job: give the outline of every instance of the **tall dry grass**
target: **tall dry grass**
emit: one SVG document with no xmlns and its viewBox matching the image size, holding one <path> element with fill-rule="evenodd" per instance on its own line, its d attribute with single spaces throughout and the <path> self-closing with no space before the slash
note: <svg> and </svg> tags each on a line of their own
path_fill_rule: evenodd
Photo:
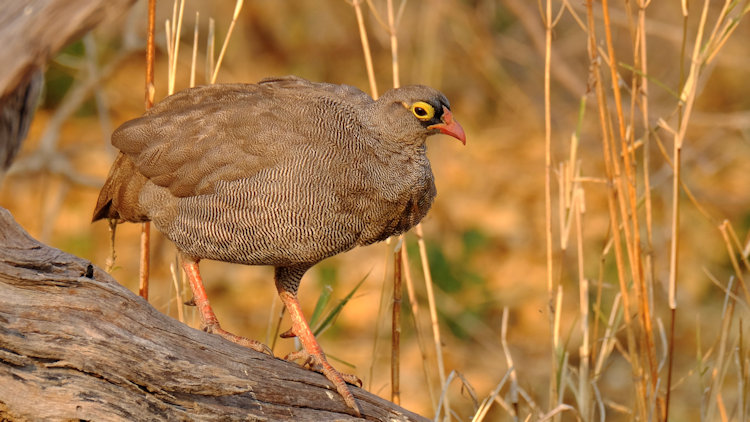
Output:
<svg viewBox="0 0 750 422">
<path fill-rule="evenodd" d="M 703 81 L 709 76 L 708 67 L 750 9 L 747 2 L 727 1 L 716 11 L 707 0 L 692 12 L 684 1 L 678 11 L 683 17 L 682 47 L 675 63 L 680 71 L 676 97 L 664 116 L 649 113 L 649 84 L 653 77 L 649 70 L 647 14 L 650 1 L 626 2 L 624 10 L 630 42 L 619 42 L 630 48 L 615 48 L 610 6 L 607 0 L 596 5 L 590 0 L 581 11 L 565 0 L 555 8 L 550 0 L 544 4 L 545 40 L 545 193 L 548 296 L 551 306 L 550 312 L 554 376 L 550 377 L 549 409 L 563 404 L 581 420 L 605 420 L 611 409 L 635 420 L 668 420 L 673 393 L 673 371 L 675 364 L 675 325 L 680 313 L 677 296 L 680 273 L 680 250 L 685 241 L 682 237 L 681 210 L 693 206 L 700 210 L 702 205 L 681 200 L 688 188 L 682 181 L 683 164 L 682 152 L 686 142 L 691 115 Z M 568 159 L 553 163 L 552 151 L 550 75 L 554 66 L 550 59 L 555 46 L 551 36 L 563 14 L 570 14 L 586 34 L 589 57 L 589 89 L 595 102 L 594 116 L 585 115 L 586 108 L 582 107 L 581 119 L 596 121 L 595 136 L 601 140 L 603 173 L 584 176 L 578 150 L 581 129 L 571 134 Z M 721 317 L 716 360 L 702 370 L 710 369 L 708 394 L 700 398 L 700 420 L 715 420 L 718 411 L 722 421 L 732 416 L 744 421 L 746 403 L 743 390 L 727 414 L 721 391 L 730 387 L 724 383 L 727 362 L 734 360 L 741 370 L 747 358 L 726 347 L 730 338 L 742 339 L 742 320 L 733 314 L 738 284 L 744 287 L 743 274 L 750 266 L 733 265 L 734 276 L 741 282 L 727 288 L 727 308 Z M 608 300 L 601 293 L 612 283 L 600 275 L 592 284 L 587 277 L 587 256 L 583 249 L 587 190 L 598 182 L 604 186 L 610 225 L 600 260 L 614 259 L 618 292 Z M 564 312 L 560 304 L 566 291 L 557 274 L 568 271 L 577 275 L 579 322 L 572 330 L 578 331 L 578 365 L 570 364 L 568 353 L 561 343 L 559 315 Z M 652 160 L 668 163 L 672 171 L 671 208 L 668 218 L 655 223 L 652 201 L 651 173 L 654 167 Z M 599 390 L 600 379 L 605 376 L 608 361 L 623 357 L 631 371 L 630 393 L 624 398 L 604 397 Z M 658 256 L 654 253 L 653 224 L 669 224 L 670 254 Z M 654 266 L 668 266 L 668 296 L 665 302 L 653 297 L 654 284 L 659 281 Z M 732 227 L 726 221 L 715 226 L 725 237 L 728 258 L 734 263 L 740 255 L 747 262 L 739 242 L 730 242 L 726 234 Z M 672 153 L 662 147 L 655 157 L 652 138 L 671 137 Z M 560 259 L 568 250 L 575 241 L 575 265 Z M 747 372 L 739 371 L 739 384 L 747 383 Z M 689 26 L 692 14 L 699 15 L 697 25 Z M 593 308 L 588 300 L 595 290 L 596 299 Z M 606 325 L 604 336 L 600 336 L 600 323 Z M 669 316 L 666 325 L 660 315 Z M 618 331 L 625 337 L 611 337 Z M 574 400 L 565 400 L 568 391 Z M 708 356 L 699 353 L 703 362 Z"/>
</svg>

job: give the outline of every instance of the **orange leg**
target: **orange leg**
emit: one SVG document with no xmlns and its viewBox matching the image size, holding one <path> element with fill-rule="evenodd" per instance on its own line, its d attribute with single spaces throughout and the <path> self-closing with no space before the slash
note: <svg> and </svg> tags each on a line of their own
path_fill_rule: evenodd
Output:
<svg viewBox="0 0 750 422">
<path fill-rule="evenodd" d="M 198 261 L 181 254 L 182 267 L 187 275 L 193 294 L 193 300 L 199 311 L 201 321 L 202 329 L 207 332 L 219 335 L 225 339 L 260 352 L 273 356 L 271 350 L 266 346 L 258 341 L 235 335 L 222 329 L 215 314 L 210 306 L 199 270 Z"/>
<path fill-rule="evenodd" d="M 334 385 L 346 404 L 354 410 L 359 417 L 360 411 L 351 392 L 345 382 L 361 385 L 361 381 L 353 375 L 339 373 L 329 364 L 323 352 L 302 312 L 301 307 L 295 294 L 285 290 L 279 289 L 279 295 L 287 310 L 292 320 L 292 328 L 281 336 L 284 337 L 298 337 L 304 349 L 289 355 L 284 359 L 290 360 L 303 359 L 310 367 L 326 376 Z"/>
</svg>

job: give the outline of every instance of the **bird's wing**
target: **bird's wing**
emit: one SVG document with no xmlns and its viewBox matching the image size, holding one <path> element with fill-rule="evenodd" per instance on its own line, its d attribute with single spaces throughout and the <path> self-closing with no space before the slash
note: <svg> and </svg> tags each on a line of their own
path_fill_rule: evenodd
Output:
<svg viewBox="0 0 750 422">
<path fill-rule="evenodd" d="M 293 98 L 301 93 L 292 90 L 280 89 L 272 84 L 235 84 L 206 86 L 181 91 L 157 104 L 143 116 L 125 123 L 114 132 L 112 138 L 112 144 L 132 159 L 138 171 L 157 185 L 167 187 L 174 196 L 183 197 L 212 193 L 218 182 L 252 177 L 262 170 L 279 164 L 293 150 L 293 146 L 308 141 L 300 125 L 296 104 L 302 100 Z"/>
</svg>

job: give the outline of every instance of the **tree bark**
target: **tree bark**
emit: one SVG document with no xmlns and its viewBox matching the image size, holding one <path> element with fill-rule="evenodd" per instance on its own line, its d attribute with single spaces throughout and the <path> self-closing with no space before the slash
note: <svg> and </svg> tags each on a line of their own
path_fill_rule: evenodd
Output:
<svg viewBox="0 0 750 422">
<path fill-rule="evenodd" d="M 13 0 L 3 1 L 0 10 L 0 62 L 3 66 L 0 70 L 0 98 L 13 91 L 35 69 L 42 69 L 55 54 L 70 42 L 77 39 L 101 22 L 109 21 L 125 12 L 136 0 Z"/>
<path fill-rule="evenodd" d="M 207 333 L 189 327 L 161 313 L 89 262 L 40 243 L 28 235 L 14 220 L 7 210 L 0 208 L 0 420 L 293 420 L 298 421 L 357 420 L 325 377 L 294 364 L 256 352 Z M 367 420 L 422 421 L 426 419 L 356 387 L 351 388 Z"/>
</svg>

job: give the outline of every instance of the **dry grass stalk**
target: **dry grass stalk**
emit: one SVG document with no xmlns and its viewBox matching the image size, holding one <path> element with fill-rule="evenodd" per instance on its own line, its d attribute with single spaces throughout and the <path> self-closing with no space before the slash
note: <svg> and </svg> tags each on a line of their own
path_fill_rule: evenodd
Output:
<svg viewBox="0 0 750 422">
<path fill-rule="evenodd" d="M 450 420 L 451 416 L 448 409 L 444 404 L 447 399 L 448 388 L 452 381 L 456 376 L 456 372 L 451 370 L 451 373 L 447 376 L 446 381 L 442 386 L 442 390 L 439 399 L 436 413 L 433 419 L 434 422 L 440 421 L 441 411 L 443 409 L 447 410 L 442 420 Z"/>
<path fill-rule="evenodd" d="M 603 336 L 600 351 L 597 356 L 598 358 L 594 367 L 592 382 L 596 383 L 601 376 L 604 365 L 607 359 L 611 354 L 617 341 L 615 334 L 617 326 L 619 326 L 622 312 L 620 310 L 621 293 L 617 293 L 614 298 L 606 329 Z"/>
<path fill-rule="evenodd" d="M 633 284 L 640 325 L 634 327 L 636 332 L 640 332 L 641 354 L 633 357 L 640 359 L 645 355 L 645 362 L 641 362 L 633 369 L 647 370 L 646 377 L 640 384 L 644 397 L 638 400 L 641 405 L 648 403 L 650 397 L 654 397 L 658 378 L 653 338 L 652 318 L 648 300 L 647 289 L 644 281 L 640 234 L 640 227 L 634 171 L 634 148 L 629 148 L 632 143 L 632 131 L 626 129 L 626 121 L 622 105 L 620 77 L 617 68 L 617 61 L 613 44 L 608 4 L 606 0 L 602 4 L 605 34 L 612 89 L 617 118 L 620 147 L 618 151 L 614 136 L 609 137 L 610 143 L 609 148 L 612 154 L 610 158 L 617 187 L 615 194 L 618 200 L 621 225 L 623 232 L 631 278 Z M 638 80 L 633 80 L 633 90 Z M 632 128 L 632 120 L 627 125 Z M 620 158 L 624 161 L 620 165 Z"/>
<path fill-rule="evenodd" d="M 392 69 L 393 87 L 397 88 L 401 86 L 400 82 L 400 78 L 398 56 L 398 46 L 397 29 L 393 11 L 393 0 L 386 0 L 387 8 L 388 29 L 390 42 L 392 63 Z M 402 0 L 402 7 L 406 2 Z"/>
<path fill-rule="evenodd" d="M 190 77 L 189 87 L 195 87 L 195 79 L 197 59 L 198 46 L 199 36 L 199 29 L 200 15 L 198 11 L 196 11 L 194 30 L 193 39 L 193 44 L 191 60 Z"/>
<path fill-rule="evenodd" d="M 425 335 L 419 323 L 420 319 L 420 309 L 414 288 L 414 284 L 411 274 L 409 258 L 406 248 L 402 246 L 401 252 L 403 263 L 404 278 L 411 311 L 412 319 L 417 337 L 418 344 L 422 360 L 422 367 L 425 377 L 425 382 L 432 407 L 434 413 L 436 410 L 436 395 L 431 380 L 430 374 L 433 369 L 428 362 L 427 345 L 427 340 L 425 340 Z"/>
<path fill-rule="evenodd" d="M 512 415 L 517 419 L 519 407 L 518 392 L 519 391 L 517 374 L 514 363 L 507 340 L 508 314 L 508 308 L 504 306 L 503 310 L 501 326 L 501 343 L 506 360 L 507 367 L 509 368 L 510 384 L 510 401 L 513 411 Z"/>
<path fill-rule="evenodd" d="M 474 405 L 475 410 L 478 409 L 478 400 L 475 392 L 471 385 L 463 375 L 459 372 L 454 370 L 448 376 L 446 382 L 442 390 L 439 402 L 438 403 L 438 411 L 433 420 L 436 422 L 440 420 L 440 409 L 445 407 L 443 405 L 447 399 L 449 387 L 453 380 L 457 377 L 461 382 L 461 389 L 468 394 Z M 452 409 L 450 414 L 443 415 L 443 420 L 449 420 L 452 418 L 459 420 L 461 419 Z"/>
<path fill-rule="evenodd" d="M 184 13 L 184 0 L 179 0 L 179 13 L 178 10 L 178 2 L 175 0 L 174 2 L 172 19 L 170 28 L 170 21 L 166 20 L 167 36 L 169 69 L 168 80 L 168 96 L 174 93 L 176 80 L 177 62 L 179 55 L 179 50 L 181 35 L 181 30 Z"/>
<path fill-rule="evenodd" d="M 390 260 L 393 251 L 387 248 L 383 261 L 385 270 L 384 271 L 383 280 L 379 297 L 379 304 L 375 321 L 382 321 L 385 308 L 386 292 L 388 284 L 388 278 L 389 274 L 388 269 L 391 265 Z M 372 347 L 367 388 L 369 391 L 373 391 L 373 384 L 377 352 L 380 338 L 380 325 L 377 323 L 373 332 Z M 391 239 L 390 238 L 386 240 L 386 244 L 390 244 Z"/>
<path fill-rule="evenodd" d="M 117 223 L 117 221 L 113 219 L 108 219 L 108 223 L 109 243 L 110 249 L 109 256 L 105 262 L 105 270 L 107 273 L 111 273 L 114 267 L 116 261 L 115 238 Z"/>
<path fill-rule="evenodd" d="M 554 371 L 551 378 L 555 385 L 556 396 L 555 397 L 555 402 L 550 403 L 550 407 L 559 405 L 562 402 L 564 394 L 564 382 L 567 380 L 565 376 L 567 372 L 566 361 L 567 363 L 568 353 L 562 345 L 560 335 L 561 330 L 562 312 L 556 310 L 562 310 L 563 305 L 564 291 L 563 286 L 558 283 L 555 298 L 555 310 L 553 328 L 553 349 L 555 361 Z"/>
<path fill-rule="evenodd" d="M 427 247 L 425 243 L 421 224 L 417 224 L 414 230 L 417 236 L 417 246 L 419 246 L 419 257 L 422 263 L 422 272 L 424 275 L 425 288 L 427 289 L 427 301 L 430 311 L 430 321 L 432 328 L 432 337 L 435 348 L 435 354 L 437 358 L 438 374 L 440 377 L 440 384 L 442 388 L 447 388 L 448 382 L 445 377 L 445 365 L 443 362 L 443 343 L 440 337 L 440 325 L 437 314 L 437 306 L 435 303 L 435 293 L 432 289 L 433 284 L 429 261 L 427 258 Z M 442 402 L 446 416 L 450 414 L 450 404 L 447 397 Z M 440 411 L 438 408 L 437 415 Z"/>
<path fill-rule="evenodd" d="M 153 106 L 155 93 L 154 78 L 154 70 L 155 48 L 154 40 L 155 32 L 155 12 L 156 0 L 148 0 L 148 19 L 146 59 L 146 71 L 145 104 L 145 108 L 149 109 Z"/>
<path fill-rule="evenodd" d="M 181 35 L 181 30 L 184 13 L 184 0 L 174 0 L 173 4 L 172 19 L 165 20 L 165 31 L 167 50 L 168 73 L 167 78 L 167 95 L 172 95 L 174 92 L 176 80 L 177 65 Z M 181 321 L 185 322 L 184 315 L 184 305 L 181 292 L 185 290 L 186 284 L 186 278 L 182 269 L 177 274 L 174 269 L 174 266 L 179 264 L 179 256 L 175 253 L 174 263 L 170 263 L 170 269 L 175 290 L 174 294 L 178 311 L 178 316 Z M 142 240 L 142 244 L 149 244 L 150 240 Z M 182 289 L 179 288 L 179 280 L 181 280 Z"/>
<path fill-rule="evenodd" d="M 394 260 L 392 312 L 392 329 L 391 336 L 392 340 L 391 361 L 391 388 L 392 392 L 391 399 L 394 403 L 400 404 L 400 383 L 399 379 L 400 367 L 400 345 L 401 323 L 400 313 L 401 307 L 402 287 L 402 253 L 404 238 L 402 234 L 397 241 L 394 253 Z M 394 20 L 392 0 L 387 0 L 388 29 L 390 41 L 392 64 L 393 85 L 394 89 L 400 87 L 400 80 L 398 60 L 398 41 L 395 22 Z"/>
<path fill-rule="evenodd" d="M 400 405 L 400 379 L 399 375 L 400 371 L 400 346 L 401 324 L 402 274 L 402 261 L 403 235 L 398 240 L 394 252 L 394 265 L 392 311 L 392 338 L 391 361 L 391 401 Z"/>
<path fill-rule="evenodd" d="M 545 27 L 544 83 L 544 111 L 545 133 L 545 186 L 544 190 L 545 206 L 545 239 L 547 292 L 550 310 L 549 321 L 551 333 L 553 337 L 553 346 L 551 354 L 551 372 L 556 373 L 558 369 L 557 349 L 558 343 L 554 339 L 558 338 L 558 333 L 555 329 L 555 322 L 559 308 L 552 306 L 555 291 L 553 257 L 552 210 L 552 195 L 551 191 L 552 177 L 551 132 L 552 128 L 551 117 L 551 68 L 552 34 L 554 27 L 552 16 L 552 7 L 551 0 L 547 0 L 542 19 Z M 550 376 L 549 391 L 549 405 L 558 401 L 558 388 L 554 378 Z"/>
<path fill-rule="evenodd" d="M 627 283 L 625 264 L 623 256 L 622 243 L 618 213 L 620 175 L 617 155 L 613 148 L 614 143 L 611 122 L 599 64 L 601 57 L 597 48 L 598 42 L 596 37 L 592 2 L 588 0 L 587 5 L 587 30 L 589 38 L 589 49 L 592 77 L 594 81 L 598 112 L 601 131 L 606 176 L 608 181 L 607 197 L 609 214 L 615 254 L 618 278 L 623 302 L 628 351 L 628 358 L 631 363 L 634 377 L 636 381 L 636 414 L 645 419 L 646 415 L 645 390 L 645 381 L 636 349 L 635 330 L 630 312 L 630 294 Z"/>
<path fill-rule="evenodd" d="M 178 320 L 184 323 L 186 322 L 183 308 L 182 297 L 179 278 L 178 274 L 176 270 L 176 263 L 170 263 L 170 272 L 173 286 L 175 290 L 176 305 L 178 316 Z"/>
<path fill-rule="evenodd" d="M 748 236 L 748 243 L 744 249 L 740 242 L 736 232 L 728 220 L 724 220 L 723 224 L 726 228 L 728 235 L 737 251 L 743 263 L 744 267 L 747 271 L 750 271 L 750 236 Z"/>
<path fill-rule="evenodd" d="M 580 328 L 582 335 L 582 343 L 579 349 L 580 362 L 579 365 L 578 400 L 579 404 L 578 411 L 583 417 L 584 420 L 590 420 L 592 415 L 591 413 L 593 409 L 589 409 L 590 401 L 590 365 L 589 312 L 589 285 L 588 280 L 584 275 L 584 263 L 582 215 L 585 211 L 585 207 L 583 201 L 583 190 L 579 188 L 575 190 L 574 205 L 576 220 L 576 236 L 578 263 L 580 324 Z"/>
<path fill-rule="evenodd" d="M 227 48 L 233 32 L 235 26 L 243 5 L 243 0 L 236 0 L 235 7 L 232 19 L 226 35 L 218 58 L 210 80 L 211 84 L 215 83 Z"/>
<path fill-rule="evenodd" d="M 720 233 L 721 232 L 734 273 L 738 280 L 740 286 L 743 290 L 746 300 L 750 299 L 750 298 L 744 278 L 742 270 L 737 259 L 737 255 L 743 256 L 739 252 L 739 247 L 736 251 L 737 244 L 733 242 L 736 238 L 733 236 L 734 232 L 728 221 L 724 221 L 719 228 Z M 747 270 L 747 261 L 744 257 L 743 261 L 746 265 Z"/>
<path fill-rule="evenodd" d="M 148 9 L 148 32 L 146 62 L 146 75 L 145 100 L 146 110 L 150 109 L 153 105 L 155 92 L 154 79 L 154 71 L 155 49 L 154 41 L 155 29 L 155 8 L 156 0 L 149 0 Z M 141 230 L 139 242 L 139 295 L 148 301 L 148 284 L 150 269 L 150 222 L 141 223 Z M 112 259 L 114 263 L 114 245 L 112 248 Z"/>
<path fill-rule="evenodd" d="M 471 422 L 482 422 L 491 408 L 493 402 L 497 401 L 502 406 L 510 413 L 510 406 L 507 406 L 506 402 L 500 397 L 500 392 L 509 378 L 511 373 L 514 369 L 512 368 L 508 371 L 507 371 L 498 384 L 482 402 L 472 418 Z"/>
<path fill-rule="evenodd" d="M 351 3 L 354 9 L 358 25 L 361 42 L 363 50 L 368 79 L 370 86 L 370 91 L 373 98 L 377 99 L 379 95 L 375 78 L 370 48 L 361 8 L 361 0 L 352 0 Z"/>
<path fill-rule="evenodd" d="M 442 343 L 434 295 L 432 277 L 427 256 L 426 245 L 423 238 L 422 224 L 418 224 L 415 228 L 415 233 L 417 237 L 420 257 L 424 276 L 429 308 L 434 345 L 436 352 L 438 371 L 442 388 L 446 389 L 448 385 L 445 375 L 445 370 L 442 351 Z M 447 396 L 445 400 L 441 400 L 446 416 L 450 415 L 450 406 Z M 440 413 L 439 407 L 436 415 Z"/>
<path fill-rule="evenodd" d="M 649 127 L 649 89 L 646 20 L 646 10 L 651 0 L 638 0 L 638 10 L 634 39 L 633 60 L 635 71 L 631 84 L 631 92 L 641 94 L 631 96 L 631 119 L 630 128 L 635 127 L 636 106 L 641 110 L 641 118 L 643 126 L 643 132 L 640 138 L 642 155 L 643 190 L 646 238 L 646 248 L 645 261 L 642 262 L 639 273 L 642 285 L 642 308 L 649 312 L 652 303 L 654 282 L 653 249 L 653 217 L 650 172 L 650 135 L 651 131 Z M 669 376 L 666 385 L 666 397 L 664 407 L 664 415 L 667 420 L 671 376 Z M 631 137 L 629 151 L 633 154 L 635 149 L 633 139 Z M 650 323 L 651 318 L 646 314 L 644 318 Z M 657 377 L 658 370 L 651 375 Z M 652 395 L 656 397 L 656 391 Z M 647 332 L 652 330 L 648 327 Z"/>
<path fill-rule="evenodd" d="M 725 305 L 722 314 L 721 325 L 718 338 L 718 347 L 714 364 L 710 371 L 710 381 L 706 388 L 707 406 L 701 410 L 705 412 L 701 416 L 701 420 L 715 420 L 715 413 L 717 410 L 725 416 L 725 412 L 721 392 L 725 377 L 731 363 L 731 359 L 727 359 L 735 345 L 729 343 L 734 341 L 730 338 L 730 333 L 734 318 L 735 303 L 736 292 L 730 295 L 730 291 L 736 290 L 736 287 L 729 286 L 725 299 Z M 701 356 L 701 361 L 706 362 L 713 348 L 708 351 L 707 356 Z M 710 369 L 706 366 L 705 370 Z"/>
<path fill-rule="evenodd" d="M 209 17 L 209 25 L 207 37 L 206 54 L 206 83 L 210 83 L 210 78 L 212 74 L 213 76 L 215 65 L 215 20 L 211 17 Z"/>
</svg>

